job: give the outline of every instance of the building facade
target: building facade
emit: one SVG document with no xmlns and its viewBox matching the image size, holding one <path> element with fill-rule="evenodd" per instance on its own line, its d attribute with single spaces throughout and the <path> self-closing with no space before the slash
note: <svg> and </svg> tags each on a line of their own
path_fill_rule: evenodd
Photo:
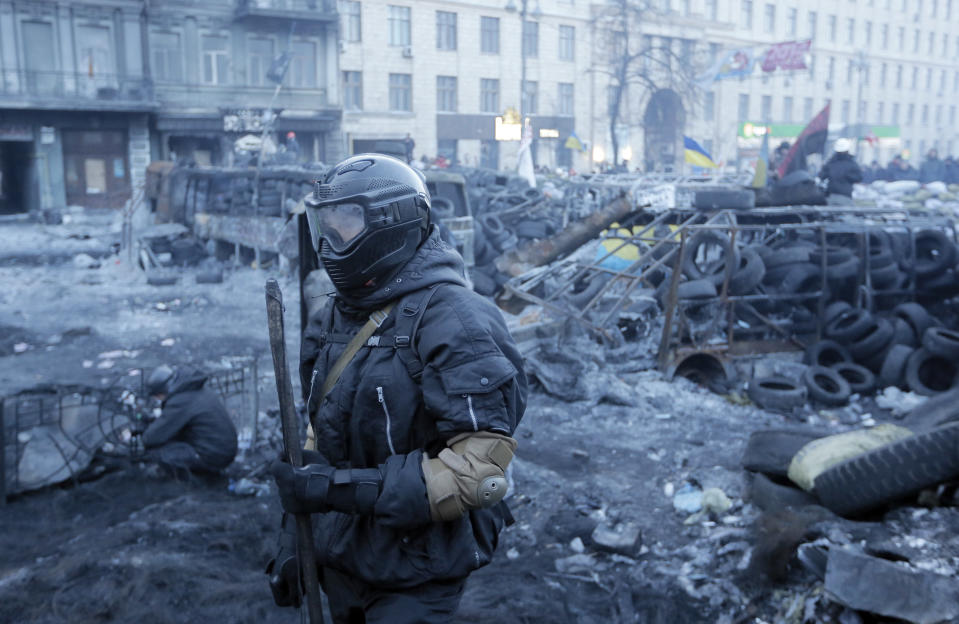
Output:
<svg viewBox="0 0 959 624">
<path fill-rule="evenodd" d="M 565 148 L 566 139 L 586 127 L 591 116 L 591 44 L 589 4 L 579 0 L 558 0 L 550 2 L 512 2 L 496 0 L 454 1 L 353 0 L 339 2 L 340 24 L 339 62 L 344 106 L 343 127 L 348 149 L 353 153 L 375 149 L 409 136 L 415 141 L 414 158 L 440 156 L 463 164 L 502 168 L 515 167 L 519 140 L 496 140 L 496 117 L 529 117 L 532 126 L 534 159 L 538 165 L 581 168 L 590 166 L 587 152 Z"/>
<path fill-rule="evenodd" d="M 336 6 L 323 0 L 109 0 L 90 1 L 0 1 L 0 212 L 28 212 L 74 204 L 90 207 L 120 207 L 142 183 L 150 160 L 185 159 L 204 165 L 231 165 L 236 138 L 261 133 L 264 120 L 277 113 L 273 143 L 285 145 L 289 131 L 295 133 L 298 149 L 293 160 L 335 160 L 343 156 L 337 67 Z M 286 53 L 286 71 L 279 88 L 267 76 L 279 55 Z"/>
</svg>

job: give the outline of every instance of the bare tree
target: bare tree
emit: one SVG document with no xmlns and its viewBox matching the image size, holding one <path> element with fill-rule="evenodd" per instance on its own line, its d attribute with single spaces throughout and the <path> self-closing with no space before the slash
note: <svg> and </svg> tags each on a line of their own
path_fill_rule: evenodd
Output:
<svg viewBox="0 0 959 624">
<path fill-rule="evenodd" d="M 613 154 L 613 165 L 619 165 L 619 139 L 617 129 L 620 125 L 645 127 L 638 113 L 653 94 L 662 89 L 672 89 L 687 103 L 696 100 L 696 91 L 693 85 L 697 53 L 691 40 L 657 37 L 644 33 L 644 25 L 669 18 L 669 13 L 660 8 L 662 3 L 649 0 L 612 0 L 596 9 L 592 19 L 594 40 L 598 42 L 600 62 L 594 70 L 609 78 L 607 114 Z"/>
</svg>

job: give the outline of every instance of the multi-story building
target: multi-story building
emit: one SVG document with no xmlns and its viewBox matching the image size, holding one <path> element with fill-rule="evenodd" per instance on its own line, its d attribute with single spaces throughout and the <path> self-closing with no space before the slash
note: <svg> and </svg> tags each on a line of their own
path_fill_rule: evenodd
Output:
<svg viewBox="0 0 959 624">
<path fill-rule="evenodd" d="M 0 214 L 72 205 L 120 207 L 143 180 L 150 159 L 188 158 L 200 164 L 231 164 L 235 140 L 249 133 L 259 134 L 268 110 L 278 112 L 273 141 L 283 145 L 288 132 L 295 132 L 301 160 L 335 160 L 343 155 L 338 88 L 336 14 L 332 0 L 48 0 L 0 1 Z M 277 57 L 285 53 L 289 63 L 279 89 L 267 76 Z"/>
<path fill-rule="evenodd" d="M 581 135 L 591 116 L 591 43 L 589 3 L 579 0 L 532 1 L 488 0 L 453 1 L 449 0 L 352 0 L 339 2 L 341 26 L 339 63 L 343 90 L 343 128 L 350 151 L 376 150 L 377 141 L 403 139 L 408 133 L 415 142 L 414 156 L 442 156 L 462 163 L 499 168 L 515 166 L 519 140 L 496 140 L 496 118 L 513 113 L 531 118 L 535 161 L 546 166 L 589 166 L 587 155 L 565 147 L 566 139 L 573 133 Z"/>
</svg>

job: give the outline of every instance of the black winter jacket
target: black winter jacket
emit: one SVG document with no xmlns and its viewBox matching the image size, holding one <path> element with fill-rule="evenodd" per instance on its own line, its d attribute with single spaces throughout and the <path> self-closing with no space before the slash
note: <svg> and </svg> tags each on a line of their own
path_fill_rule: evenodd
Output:
<svg viewBox="0 0 959 624">
<path fill-rule="evenodd" d="M 406 588 L 433 580 L 461 578 L 490 561 L 501 530 L 510 515 L 504 502 L 488 509 L 473 510 L 457 521 L 432 523 L 421 463 L 424 452 L 433 458 L 448 439 L 462 432 L 485 430 L 512 435 L 525 410 L 527 384 L 520 355 L 496 306 L 464 286 L 462 258 L 441 238 L 435 228 L 414 257 L 391 282 L 360 301 L 331 300 L 310 322 L 302 343 L 300 372 L 319 451 L 337 468 L 379 468 L 383 476 L 383 488 L 371 517 L 334 512 L 314 515 L 318 564 L 335 568 L 376 587 Z M 412 340 L 412 352 L 423 367 L 420 379 L 414 381 L 395 346 L 395 320 L 407 304 L 397 305 L 378 330 L 379 346 L 363 346 L 325 399 L 319 396 L 326 374 L 373 310 L 381 309 L 387 302 L 418 300 L 430 286 L 436 286 Z"/>
<path fill-rule="evenodd" d="M 184 374 L 165 399 L 162 408 L 162 416 L 148 427 L 143 436 L 144 445 L 148 448 L 155 448 L 172 441 L 185 442 L 194 447 L 201 458 L 212 467 L 223 468 L 232 463 L 237 451 L 237 432 L 221 399 L 214 391 L 204 387 L 208 377 L 198 370 Z"/>
<path fill-rule="evenodd" d="M 862 181 L 862 171 L 858 164 L 852 156 L 844 152 L 836 152 L 825 164 L 819 174 L 820 179 L 828 180 L 827 195 L 838 194 L 851 197 L 854 184 Z"/>
<path fill-rule="evenodd" d="M 920 182 L 924 184 L 936 181 L 944 181 L 947 179 L 945 162 L 937 158 L 929 158 L 921 164 L 919 171 Z"/>
</svg>

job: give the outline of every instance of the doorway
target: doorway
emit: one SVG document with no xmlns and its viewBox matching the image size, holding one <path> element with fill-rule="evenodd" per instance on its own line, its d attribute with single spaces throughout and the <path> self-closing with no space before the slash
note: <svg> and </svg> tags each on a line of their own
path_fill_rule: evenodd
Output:
<svg viewBox="0 0 959 624">
<path fill-rule="evenodd" d="M 131 188 L 127 155 L 126 133 L 122 131 L 85 131 L 63 130 L 63 140 L 66 198 L 68 204 L 94 208 L 121 208 L 131 194 Z"/>
<path fill-rule="evenodd" d="M 0 141 L 0 214 L 24 213 L 29 211 L 28 200 L 29 195 L 28 186 L 32 178 L 30 168 L 33 158 L 33 143 L 26 141 Z"/>
</svg>

